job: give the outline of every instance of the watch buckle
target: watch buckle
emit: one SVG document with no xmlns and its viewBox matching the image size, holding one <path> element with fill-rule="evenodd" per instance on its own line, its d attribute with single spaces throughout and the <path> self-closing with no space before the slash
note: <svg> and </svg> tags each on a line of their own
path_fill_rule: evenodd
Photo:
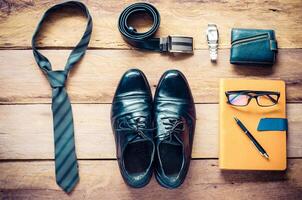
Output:
<svg viewBox="0 0 302 200">
<path fill-rule="evenodd" d="M 167 36 L 169 37 L 161 38 L 160 39 L 160 51 L 162 52 L 181 53 L 188 53 L 192 54 L 193 52 L 193 39 L 192 37 L 178 36 Z"/>
</svg>

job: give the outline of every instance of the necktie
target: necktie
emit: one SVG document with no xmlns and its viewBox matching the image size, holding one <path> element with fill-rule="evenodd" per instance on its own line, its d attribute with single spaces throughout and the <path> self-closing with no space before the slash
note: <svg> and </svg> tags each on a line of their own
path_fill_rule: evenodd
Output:
<svg viewBox="0 0 302 200">
<path fill-rule="evenodd" d="M 76 62 L 77 63 L 85 53 L 89 42 L 92 30 L 92 20 L 88 10 L 84 4 L 80 2 L 71 1 L 53 6 L 46 11 L 38 25 L 32 39 L 32 44 L 33 52 L 36 62 L 46 75 L 52 89 L 52 106 L 55 150 L 55 161 L 56 181 L 59 186 L 67 193 L 71 192 L 79 180 L 77 159 L 75 150 L 74 131 L 72 111 L 70 101 L 65 88 L 65 83 L 69 72 Z M 87 18 L 87 24 L 85 32 L 80 41 L 72 51 L 63 70 L 52 71 L 51 64 L 48 59 L 39 52 L 36 47 L 36 38 L 43 23 L 48 16 L 52 13 L 59 10 L 64 7 L 72 7 L 70 6 L 79 8 L 80 10 L 84 12 Z"/>
</svg>

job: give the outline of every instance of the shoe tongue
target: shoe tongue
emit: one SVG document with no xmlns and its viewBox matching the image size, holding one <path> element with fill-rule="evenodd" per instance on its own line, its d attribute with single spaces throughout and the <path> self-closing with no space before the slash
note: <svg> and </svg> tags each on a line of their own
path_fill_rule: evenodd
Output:
<svg viewBox="0 0 302 200">
<path fill-rule="evenodd" d="M 181 144 L 174 136 L 171 141 L 170 139 L 169 141 L 169 138 L 165 140 L 163 140 L 163 144 L 164 143 L 176 146 L 182 146 L 182 142 Z"/>
<path fill-rule="evenodd" d="M 141 137 L 141 136 L 137 136 L 128 143 L 130 144 L 134 144 L 135 143 L 149 141 L 146 139 Z"/>
</svg>

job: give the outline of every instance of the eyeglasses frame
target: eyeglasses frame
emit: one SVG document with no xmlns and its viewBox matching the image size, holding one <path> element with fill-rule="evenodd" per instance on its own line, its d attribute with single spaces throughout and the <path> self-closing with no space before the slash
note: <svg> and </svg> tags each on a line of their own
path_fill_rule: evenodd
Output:
<svg viewBox="0 0 302 200">
<path fill-rule="evenodd" d="M 280 97 L 280 92 L 270 91 L 262 91 L 244 90 L 235 90 L 233 91 L 226 91 L 225 94 L 227 98 L 227 103 L 233 106 L 243 107 L 248 105 L 253 98 L 255 98 L 256 101 L 258 106 L 263 107 L 269 107 L 273 106 L 277 104 Z M 247 102 L 247 104 L 243 105 L 235 105 L 230 102 L 229 97 L 232 94 L 238 94 L 236 93 L 240 93 L 244 95 L 249 96 L 249 98 Z M 265 96 L 263 95 L 277 95 L 277 99 L 272 99 L 275 101 L 273 105 L 263 106 L 265 105 L 260 105 L 258 101 L 257 97 L 261 96 Z M 251 95 L 251 93 L 255 94 L 256 95 Z"/>
</svg>

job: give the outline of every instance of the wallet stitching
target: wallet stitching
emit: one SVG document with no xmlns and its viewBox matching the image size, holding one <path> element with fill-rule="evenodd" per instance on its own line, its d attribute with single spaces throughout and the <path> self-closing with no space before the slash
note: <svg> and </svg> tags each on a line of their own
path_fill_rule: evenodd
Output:
<svg viewBox="0 0 302 200">
<path fill-rule="evenodd" d="M 249 39 L 252 41 L 256 41 L 258 40 L 257 37 L 264 36 L 266 35 L 267 37 L 265 39 L 270 39 L 270 37 L 269 33 L 263 33 L 261 34 L 255 35 L 247 37 L 237 38 L 236 40 L 232 40 L 231 43 L 231 44 L 235 42 L 237 42 L 242 43 L 239 41 Z M 261 38 L 263 39 L 265 38 Z"/>
<path fill-rule="evenodd" d="M 264 41 L 269 40 L 267 38 L 263 38 L 263 39 L 248 41 L 249 42 L 245 42 L 234 44 L 232 44 L 232 48 L 235 47 L 241 46 L 247 44 L 254 42 Z"/>
</svg>

